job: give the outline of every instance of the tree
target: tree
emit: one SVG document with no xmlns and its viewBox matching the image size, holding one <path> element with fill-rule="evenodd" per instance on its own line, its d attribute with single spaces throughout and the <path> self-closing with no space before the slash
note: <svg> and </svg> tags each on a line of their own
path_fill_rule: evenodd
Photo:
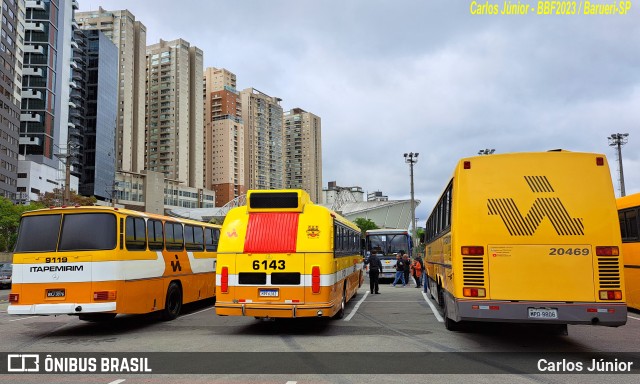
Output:
<svg viewBox="0 0 640 384">
<path fill-rule="evenodd" d="M 363 233 L 367 230 L 376 229 L 380 228 L 370 219 L 360 218 L 355 218 L 354 222 L 360 229 Z"/>
<path fill-rule="evenodd" d="M 61 188 L 56 188 L 51 192 L 47 192 L 39 196 L 39 202 L 46 206 L 58 206 L 62 205 L 62 197 L 64 192 Z M 79 195 L 75 192 L 71 190 L 70 197 L 70 201 L 66 204 L 70 205 L 93 206 L 98 201 L 94 196 L 88 197 Z"/>
<path fill-rule="evenodd" d="M 12 252 L 17 237 L 17 233 L 21 215 L 25 212 L 36 209 L 40 209 L 44 207 L 42 204 L 36 203 L 32 203 L 28 205 L 19 205 L 13 204 L 13 202 L 3 197 L 0 197 L 0 252 Z"/>
</svg>

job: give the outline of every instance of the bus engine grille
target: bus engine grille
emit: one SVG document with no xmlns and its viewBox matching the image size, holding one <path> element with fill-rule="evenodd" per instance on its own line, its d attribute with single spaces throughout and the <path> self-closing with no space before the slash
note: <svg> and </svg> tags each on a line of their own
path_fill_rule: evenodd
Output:
<svg viewBox="0 0 640 384">
<path fill-rule="evenodd" d="M 599 283 L 601 288 L 621 288 L 619 261 L 619 256 L 599 256 L 598 259 L 598 273 Z"/>
<path fill-rule="evenodd" d="M 462 258 L 463 262 L 463 280 L 465 286 L 484 286 L 485 283 L 484 278 L 484 256 L 465 256 Z"/>
</svg>

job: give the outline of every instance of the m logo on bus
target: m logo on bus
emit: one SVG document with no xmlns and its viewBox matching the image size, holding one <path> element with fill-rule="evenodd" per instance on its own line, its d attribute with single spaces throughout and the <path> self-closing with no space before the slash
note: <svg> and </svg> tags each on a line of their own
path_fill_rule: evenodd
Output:
<svg viewBox="0 0 640 384">
<path fill-rule="evenodd" d="M 584 226 L 582 218 L 575 218 L 570 215 L 559 198 L 555 197 L 538 197 L 524 216 L 512 198 L 488 199 L 488 215 L 499 215 L 508 231 L 511 236 L 532 236 L 535 232 L 545 217 L 548 218 L 557 234 L 561 236 L 577 236 L 584 235 Z M 548 193 L 555 192 L 546 176 L 525 176 L 525 180 L 533 193 Z"/>
</svg>

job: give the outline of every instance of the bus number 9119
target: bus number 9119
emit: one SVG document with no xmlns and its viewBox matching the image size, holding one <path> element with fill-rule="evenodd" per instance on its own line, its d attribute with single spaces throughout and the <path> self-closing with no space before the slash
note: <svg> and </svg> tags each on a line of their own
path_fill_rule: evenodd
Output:
<svg viewBox="0 0 640 384">
<path fill-rule="evenodd" d="M 257 260 L 254 260 L 252 264 L 253 270 L 260 270 L 261 268 L 265 270 L 269 269 L 274 270 L 284 270 L 285 268 L 285 261 L 283 260 L 273 260 L 269 261 L 265 260 L 261 261 Z"/>
</svg>

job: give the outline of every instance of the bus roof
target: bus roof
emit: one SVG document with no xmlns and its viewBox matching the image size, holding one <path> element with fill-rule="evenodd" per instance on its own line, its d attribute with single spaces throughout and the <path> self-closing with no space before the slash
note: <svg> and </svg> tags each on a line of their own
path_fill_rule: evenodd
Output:
<svg viewBox="0 0 640 384">
<path fill-rule="evenodd" d="M 640 193 L 636 193 L 634 194 L 628 195 L 623 197 L 619 197 L 617 200 L 617 208 L 619 209 L 623 209 L 633 207 L 640 206 Z"/>
<path fill-rule="evenodd" d="M 393 229 L 389 228 L 387 229 L 378 229 L 368 230 L 367 229 L 366 234 L 370 235 L 389 234 L 407 234 L 409 233 L 408 229 Z"/>
</svg>

